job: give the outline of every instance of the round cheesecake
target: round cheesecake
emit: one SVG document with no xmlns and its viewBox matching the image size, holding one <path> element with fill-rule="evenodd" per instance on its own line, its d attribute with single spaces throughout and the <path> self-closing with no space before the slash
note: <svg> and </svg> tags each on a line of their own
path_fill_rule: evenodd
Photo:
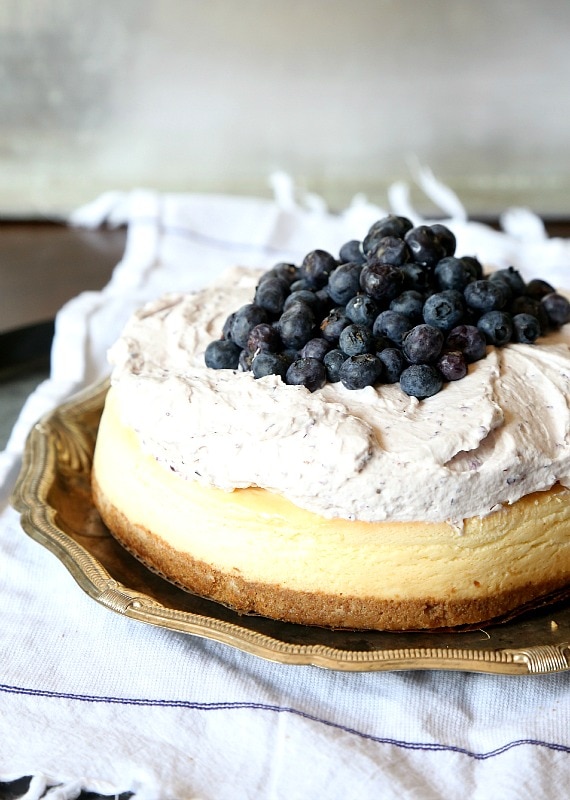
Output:
<svg viewBox="0 0 570 800">
<path fill-rule="evenodd" d="M 343 628 L 402 630 L 471 625 L 505 615 L 563 589 L 570 583 L 570 434 L 570 326 L 565 325 L 532 345 L 514 344 L 489 349 L 486 358 L 469 365 L 468 375 L 422 401 L 405 394 L 397 384 L 350 390 L 340 383 L 327 383 L 316 391 L 287 384 L 275 374 L 260 378 L 240 369 L 209 369 L 203 354 L 233 309 L 251 300 L 260 275 L 256 270 L 233 269 L 212 286 L 194 295 L 169 295 L 146 306 L 132 318 L 110 355 L 114 373 L 98 434 L 93 466 L 93 494 L 98 509 L 112 533 L 145 564 L 185 589 L 239 610 L 304 624 Z"/>
</svg>

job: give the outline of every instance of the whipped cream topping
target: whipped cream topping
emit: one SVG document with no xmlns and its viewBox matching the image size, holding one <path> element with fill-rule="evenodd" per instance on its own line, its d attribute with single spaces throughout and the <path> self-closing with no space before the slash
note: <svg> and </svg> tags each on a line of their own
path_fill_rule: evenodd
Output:
<svg viewBox="0 0 570 800">
<path fill-rule="evenodd" d="M 112 382 L 120 404 L 122 420 L 136 431 L 143 445 L 160 463 L 184 478 L 227 490 L 257 486 L 282 495 L 298 505 L 323 516 L 368 521 L 447 521 L 457 527 L 464 518 L 486 515 L 532 492 L 551 488 L 557 481 L 570 488 L 570 324 L 531 345 L 511 344 L 501 348 L 489 348 L 486 358 L 471 365 L 465 379 L 447 384 L 440 393 L 421 401 L 404 394 L 397 384 L 348 391 L 341 383 L 329 384 L 311 394 L 304 386 L 286 386 L 277 375 L 255 380 L 251 372 L 209 369 L 204 362 L 205 347 L 219 335 L 227 315 L 252 299 L 261 271 L 235 267 L 214 285 L 193 295 L 170 294 L 147 305 L 132 317 L 119 341 L 111 348 Z"/>
</svg>

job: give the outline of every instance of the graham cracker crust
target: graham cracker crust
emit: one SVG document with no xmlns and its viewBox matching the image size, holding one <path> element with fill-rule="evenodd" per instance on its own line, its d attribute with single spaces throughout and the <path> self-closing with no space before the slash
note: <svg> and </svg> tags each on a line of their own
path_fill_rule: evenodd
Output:
<svg viewBox="0 0 570 800">
<path fill-rule="evenodd" d="M 226 572 L 175 549 L 166 541 L 144 527 L 134 524 L 107 499 L 93 475 L 92 486 L 94 503 L 113 536 L 135 557 L 151 570 L 189 592 L 221 603 L 242 614 L 255 614 L 298 624 L 342 629 L 398 631 L 452 628 L 477 625 L 528 609 L 530 604 L 540 605 L 541 599 L 563 589 L 567 582 L 559 579 L 536 584 L 524 583 L 514 589 L 490 596 L 463 599 L 451 596 L 446 598 L 436 597 L 400 601 L 387 598 L 360 597 L 293 590 L 278 584 L 248 581 L 237 572 Z"/>
</svg>

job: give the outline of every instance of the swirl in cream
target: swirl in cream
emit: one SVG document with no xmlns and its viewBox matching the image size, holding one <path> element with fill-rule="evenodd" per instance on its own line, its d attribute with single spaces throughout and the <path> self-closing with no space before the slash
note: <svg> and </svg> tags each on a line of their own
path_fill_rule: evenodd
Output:
<svg viewBox="0 0 570 800">
<path fill-rule="evenodd" d="M 489 348 L 486 358 L 470 366 L 468 375 L 423 402 L 405 395 L 396 384 L 353 391 L 332 383 L 313 393 L 301 386 L 287 386 L 275 375 L 256 380 L 250 372 L 210 369 L 204 365 L 204 350 L 211 340 L 218 337 L 227 314 L 251 301 L 260 271 L 236 267 L 225 274 L 218 283 L 194 295 L 168 295 L 144 307 L 131 319 L 119 341 L 111 348 L 112 379 L 120 404 L 123 421 L 136 430 L 146 450 L 179 476 L 227 490 L 255 486 L 283 495 L 297 505 L 324 516 L 367 521 L 448 521 L 458 525 L 466 517 L 485 515 L 532 492 L 549 489 L 556 481 L 570 487 L 570 324 L 533 345 L 512 344 L 500 349 Z"/>
</svg>

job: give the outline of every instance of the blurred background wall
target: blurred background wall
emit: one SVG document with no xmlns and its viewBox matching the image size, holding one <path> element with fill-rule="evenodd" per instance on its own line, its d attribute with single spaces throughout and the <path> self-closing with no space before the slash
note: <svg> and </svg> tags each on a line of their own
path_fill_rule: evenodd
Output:
<svg viewBox="0 0 570 800">
<path fill-rule="evenodd" d="M 61 214 L 107 190 L 144 186 L 167 190 L 271 195 L 267 177 L 274 170 L 286 170 L 302 187 L 321 194 L 332 208 L 343 208 L 357 192 L 384 203 L 386 187 L 395 180 L 409 179 L 414 162 L 426 165 L 458 192 L 471 214 L 493 214 L 511 204 L 527 205 L 546 215 L 570 214 L 570 2 L 564 0 L 249 0 L 2 0 L 0 7 L 0 217 Z"/>
</svg>

